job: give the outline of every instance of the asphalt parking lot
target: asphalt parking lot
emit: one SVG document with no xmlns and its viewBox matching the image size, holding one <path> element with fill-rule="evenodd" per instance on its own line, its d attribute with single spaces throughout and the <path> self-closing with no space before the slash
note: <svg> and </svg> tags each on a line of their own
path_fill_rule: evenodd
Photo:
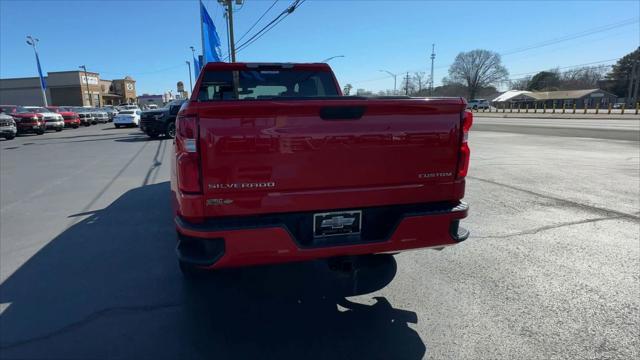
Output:
<svg viewBox="0 0 640 360">
<path fill-rule="evenodd" d="M 473 156 L 465 200 L 470 204 L 470 217 L 464 222 L 473 234 L 467 241 L 442 251 L 426 250 L 408 252 L 380 260 L 351 275 L 330 272 L 322 262 L 314 262 L 223 271 L 195 284 L 183 281 L 176 264 L 174 249 L 175 242 L 168 196 L 170 140 L 149 140 L 136 129 L 116 129 L 110 124 L 0 142 L 0 358 L 66 358 L 241 359 L 245 358 L 432 359 L 594 358 L 631 359 L 640 356 L 640 146 L 635 125 L 621 130 L 604 123 L 609 135 L 573 130 L 567 125 L 556 132 L 548 126 L 518 123 L 502 130 L 488 120 L 479 119 L 469 138 Z"/>
</svg>

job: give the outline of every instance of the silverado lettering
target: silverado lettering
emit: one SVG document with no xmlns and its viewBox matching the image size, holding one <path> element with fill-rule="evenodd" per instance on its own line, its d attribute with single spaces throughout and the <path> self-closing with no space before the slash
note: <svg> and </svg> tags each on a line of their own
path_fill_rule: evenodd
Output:
<svg viewBox="0 0 640 360">
<path fill-rule="evenodd" d="M 466 102 L 460 98 L 359 97 L 343 96 L 333 73 L 326 64 L 209 63 L 201 71 L 191 98 L 181 107 L 176 120 L 175 152 L 172 158 L 171 185 L 178 237 L 177 254 L 181 268 L 187 275 L 194 271 L 263 264 L 397 252 L 419 248 L 441 248 L 465 240 L 470 233 L 459 224 L 467 215 L 467 205 L 462 201 L 470 154 L 467 139 L 473 115 L 466 111 Z"/>
</svg>

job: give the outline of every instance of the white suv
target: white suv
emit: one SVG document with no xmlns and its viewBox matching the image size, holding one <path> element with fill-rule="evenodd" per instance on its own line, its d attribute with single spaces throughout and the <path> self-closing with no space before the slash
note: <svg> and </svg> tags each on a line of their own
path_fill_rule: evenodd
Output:
<svg viewBox="0 0 640 360">
<path fill-rule="evenodd" d="M 481 109 L 489 109 L 490 105 L 488 101 L 485 99 L 473 99 L 468 102 L 468 103 L 467 107 L 474 110 Z"/>
</svg>

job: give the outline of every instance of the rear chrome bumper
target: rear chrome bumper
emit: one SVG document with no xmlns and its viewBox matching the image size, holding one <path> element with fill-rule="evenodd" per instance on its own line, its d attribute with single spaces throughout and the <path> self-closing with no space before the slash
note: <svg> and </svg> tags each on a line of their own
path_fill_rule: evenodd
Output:
<svg viewBox="0 0 640 360">
<path fill-rule="evenodd" d="M 422 248 L 437 248 L 455 244 L 468 238 L 470 232 L 460 226 L 459 221 L 467 216 L 468 206 L 462 202 L 455 204 L 426 204 L 392 207 L 385 207 L 386 213 L 396 213 L 387 226 L 377 226 L 367 232 L 363 227 L 362 235 L 337 236 L 328 242 L 324 239 L 319 240 L 310 233 L 308 219 L 314 213 L 295 213 L 248 217 L 212 219 L 201 224 L 188 223 L 179 217 L 174 218 L 179 239 L 176 250 L 179 260 L 204 268 L 212 269 L 300 261 L 341 256 L 396 252 Z"/>
</svg>

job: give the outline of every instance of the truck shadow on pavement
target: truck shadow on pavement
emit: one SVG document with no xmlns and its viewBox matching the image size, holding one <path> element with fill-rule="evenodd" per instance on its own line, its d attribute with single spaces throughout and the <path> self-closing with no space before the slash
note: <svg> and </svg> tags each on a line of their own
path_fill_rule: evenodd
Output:
<svg viewBox="0 0 640 360">
<path fill-rule="evenodd" d="M 366 295 L 387 285 L 395 277 L 396 263 L 391 256 L 379 257 L 353 274 L 334 273 L 321 261 L 220 271 L 197 281 L 184 280 L 178 270 L 174 251 L 175 237 L 168 198 L 169 186 L 167 182 L 131 189 L 104 209 L 70 216 L 71 225 L 28 260 L 0 285 L 0 358 L 143 358 L 172 359 L 209 358 L 221 359 L 266 358 L 340 358 L 421 359 L 427 350 L 421 338 L 408 324 L 417 322 L 416 313 L 395 308 L 385 297 Z M 353 294 L 363 296 L 348 300 Z"/>
</svg>

